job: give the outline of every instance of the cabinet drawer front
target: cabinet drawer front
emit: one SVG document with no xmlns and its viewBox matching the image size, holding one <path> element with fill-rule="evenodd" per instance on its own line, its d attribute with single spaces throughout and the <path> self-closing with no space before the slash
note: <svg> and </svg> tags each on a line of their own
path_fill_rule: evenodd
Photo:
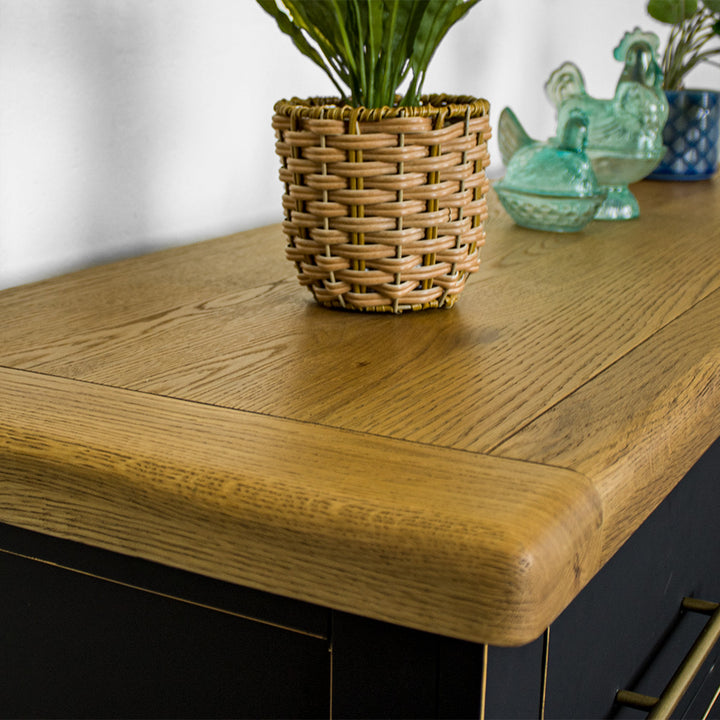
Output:
<svg viewBox="0 0 720 720">
<path fill-rule="evenodd" d="M 4 715 L 10 717 L 291 717 L 327 717 L 329 712 L 329 664 L 326 640 L 229 614 L 4 552 L 0 556 L 0 642 L 5 650 L 0 658 L 0 706 Z"/>
</svg>

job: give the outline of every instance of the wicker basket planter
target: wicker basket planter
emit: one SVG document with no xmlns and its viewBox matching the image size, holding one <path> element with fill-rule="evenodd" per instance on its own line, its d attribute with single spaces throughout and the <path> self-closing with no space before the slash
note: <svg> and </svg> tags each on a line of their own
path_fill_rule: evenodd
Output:
<svg viewBox="0 0 720 720">
<path fill-rule="evenodd" d="M 335 99 L 317 98 L 277 102 L 272 123 L 277 136 L 276 150 L 282 162 L 280 178 L 284 185 L 285 232 L 288 243 L 285 255 L 296 265 L 300 283 L 308 288 L 321 305 L 351 310 L 395 312 L 453 306 L 464 286 L 468 276 L 479 268 L 479 250 L 485 239 L 483 223 L 487 216 L 486 194 L 490 186 L 484 170 L 488 166 L 489 108 L 487 101 L 468 97 L 427 96 L 419 107 L 370 109 L 338 105 Z"/>
</svg>

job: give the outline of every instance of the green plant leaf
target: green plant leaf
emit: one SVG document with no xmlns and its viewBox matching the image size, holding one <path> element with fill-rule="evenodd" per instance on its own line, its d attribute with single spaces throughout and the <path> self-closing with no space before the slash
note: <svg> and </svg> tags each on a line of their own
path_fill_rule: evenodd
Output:
<svg viewBox="0 0 720 720">
<path fill-rule="evenodd" d="M 417 38 L 410 56 L 410 63 L 413 75 L 413 81 L 408 93 L 409 97 L 405 98 L 404 104 L 413 104 L 417 101 L 417 97 L 420 93 L 425 74 L 432 58 L 440 43 L 450 28 L 464 16 L 480 0 L 456 0 L 452 3 L 448 0 L 425 0 L 424 7 L 417 33 Z"/>
<path fill-rule="evenodd" d="M 342 96 L 345 92 L 339 81 L 345 81 L 343 77 L 338 78 L 332 71 L 332 65 L 307 39 L 302 31 L 301 25 L 297 23 L 296 18 L 291 19 L 278 5 L 276 0 L 257 0 L 258 4 L 275 19 L 281 31 L 288 35 L 300 52 L 310 59 L 325 71 Z M 309 31 L 310 36 L 317 42 L 315 35 Z"/>
<path fill-rule="evenodd" d="M 391 40 L 392 51 L 389 60 L 393 83 L 396 89 L 407 77 L 411 72 L 415 72 L 413 65 L 413 56 L 425 41 L 420 35 L 420 30 L 427 4 L 425 0 L 418 2 L 411 0 L 396 0 L 396 30 Z M 404 97 L 406 101 L 411 100 L 409 96 L 413 95 L 412 85 Z M 411 103 L 407 102 L 405 104 L 418 104 L 414 96 Z"/>
<path fill-rule="evenodd" d="M 289 35 L 300 51 L 318 64 L 323 65 L 323 60 L 314 48 L 309 44 L 300 30 L 300 28 L 295 26 L 286 13 L 279 8 L 274 0 L 257 0 L 258 4 L 269 14 L 275 19 L 279 27 L 285 34 Z"/>
<path fill-rule="evenodd" d="M 353 104 L 374 107 L 394 104 L 397 90 L 410 76 L 410 81 L 404 104 L 417 104 L 427 67 L 438 45 L 452 25 L 464 16 L 479 0 L 257 0 L 261 7 L 274 17 L 281 31 L 288 34 L 301 52 L 323 68 L 339 90 L 344 100 L 349 95 Z"/>
<path fill-rule="evenodd" d="M 655 19 L 661 22 L 672 24 L 676 24 L 695 15 L 698 9 L 698 0 L 649 0 L 647 7 L 647 12 Z"/>
<path fill-rule="evenodd" d="M 711 12 L 715 14 L 720 14 L 720 0 L 703 0 L 704 6 Z"/>
<path fill-rule="evenodd" d="M 367 11 L 364 16 L 358 4 L 357 14 L 363 17 L 366 50 L 363 57 L 363 61 L 365 65 L 366 91 L 369 100 L 373 101 L 378 93 L 378 66 L 382 61 L 382 54 L 383 6 L 382 0 L 367 0 Z"/>
<path fill-rule="evenodd" d="M 344 1 L 339 7 L 336 0 L 314 0 L 310 2 L 303 2 L 303 0 L 282 0 L 283 4 L 288 8 L 293 22 L 309 35 L 327 58 L 336 58 L 339 53 L 349 55 L 349 59 L 354 62 L 347 45 L 347 38 L 343 38 L 344 29 L 347 25 L 346 14 L 341 11 L 347 7 Z"/>
</svg>

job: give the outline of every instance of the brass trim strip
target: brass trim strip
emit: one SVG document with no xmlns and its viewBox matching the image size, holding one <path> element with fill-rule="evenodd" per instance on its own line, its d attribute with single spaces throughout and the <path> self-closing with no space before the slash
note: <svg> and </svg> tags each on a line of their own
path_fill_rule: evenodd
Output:
<svg viewBox="0 0 720 720">
<path fill-rule="evenodd" d="M 325 635 L 311 632 L 237 612 L 176 596 L 118 580 L 108 577 L 88 572 L 40 558 L 0 548 L 0 553 L 40 563 L 49 566 L 75 573 L 83 576 L 112 583 L 116 585 L 146 593 L 159 597 L 172 600 L 203 609 L 220 613 L 241 619 L 259 623 L 271 627 L 295 633 L 304 636 L 324 640 L 328 639 Z"/>
<path fill-rule="evenodd" d="M 540 720 L 544 720 L 545 716 L 545 708 L 547 696 L 547 683 L 549 660 L 550 626 L 545 631 L 543 638 L 543 649 L 541 677 L 541 691 L 539 711 L 539 716 Z"/>
<path fill-rule="evenodd" d="M 720 696 L 720 685 L 718 688 L 713 698 L 707 708 L 701 720 L 707 720 L 715 704 Z"/>
<path fill-rule="evenodd" d="M 333 699 L 334 683 L 334 649 L 333 638 L 331 637 L 328 642 L 329 664 L 329 720 L 333 720 L 333 711 L 334 713 L 333 705 L 334 697 Z"/>
<path fill-rule="evenodd" d="M 483 643 L 483 658 L 482 665 L 481 688 L 481 698 L 479 720 L 485 720 L 486 706 L 487 682 L 488 652 L 488 645 Z"/>
<path fill-rule="evenodd" d="M 647 718 L 669 718 L 681 700 L 713 648 L 720 638 L 720 604 L 686 597 L 681 604 L 684 610 L 711 615 L 709 619 L 659 698 L 649 696 L 625 690 L 618 691 L 615 701 L 624 705 L 650 711 Z M 717 698 L 717 694 L 712 702 L 710 708 Z"/>
</svg>

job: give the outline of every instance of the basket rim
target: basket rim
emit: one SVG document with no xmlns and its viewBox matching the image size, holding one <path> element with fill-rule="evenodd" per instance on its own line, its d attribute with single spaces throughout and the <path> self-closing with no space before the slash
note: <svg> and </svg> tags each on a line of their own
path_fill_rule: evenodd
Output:
<svg viewBox="0 0 720 720">
<path fill-rule="evenodd" d="M 302 99 L 297 97 L 279 100 L 274 107 L 275 113 L 282 116 L 318 119 L 341 120 L 345 121 L 353 119 L 360 122 L 375 121 L 392 118 L 421 117 L 435 118 L 441 115 L 446 119 L 471 116 L 473 118 L 489 115 L 490 105 L 486 99 L 463 95 L 430 94 L 421 96 L 421 106 L 385 106 L 377 108 L 370 108 L 363 106 L 353 106 L 343 102 L 340 97 L 325 97 L 319 96 Z"/>
</svg>

